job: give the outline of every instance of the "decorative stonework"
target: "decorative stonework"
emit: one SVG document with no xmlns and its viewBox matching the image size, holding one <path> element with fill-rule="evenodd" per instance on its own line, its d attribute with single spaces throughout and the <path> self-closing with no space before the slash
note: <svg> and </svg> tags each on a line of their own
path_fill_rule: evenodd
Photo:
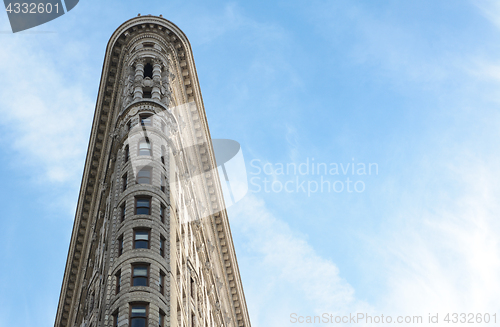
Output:
<svg viewBox="0 0 500 327">
<path fill-rule="evenodd" d="M 133 303 L 148 303 L 148 325 L 158 325 L 158 317 L 164 314 L 164 326 L 189 326 L 193 321 L 199 326 L 250 326 L 223 199 L 212 149 L 193 58 L 188 40 L 176 26 L 163 18 L 144 16 L 129 20 L 117 29 L 108 44 L 82 185 L 62 288 L 55 326 L 112 326 L 117 313 L 119 326 L 128 326 L 128 308 Z M 132 161 L 143 162 L 145 158 L 138 158 L 139 145 L 131 135 L 131 130 L 143 133 L 152 144 L 148 164 L 151 168 L 150 185 L 138 184 L 136 180 L 137 171 Z M 133 265 L 138 263 L 148 265 L 148 286 L 132 286 Z M 149 230 L 148 249 L 133 249 L 135 230 Z M 135 199 L 147 196 L 150 200 L 150 215 L 135 215 Z M 140 115 L 153 114 L 151 126 L 141 132 Z M 116 288 L 118 279 L 122 281 L 118 294 Z M 126 146 L 131 159 L 125 159 Z M 124 179 L 128 186 L 123 189 Z"/>
</svg>

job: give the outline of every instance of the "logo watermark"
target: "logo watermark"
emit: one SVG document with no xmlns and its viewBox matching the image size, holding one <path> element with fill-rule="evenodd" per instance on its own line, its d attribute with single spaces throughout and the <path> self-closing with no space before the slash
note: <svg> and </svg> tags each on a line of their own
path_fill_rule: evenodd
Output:
<svg viewBox="0 0 500 327">
<path fill-rule="evenodd" d="M 73 9 L 78 4 L 79 0 L 64 0 L 64 7 L 61 0 L 55 0 L 31 2 L 20 1 L 4 0 L 4 3 L 13 33 L 19 32 L 31 28 L 41 25 L 65 14 L 65 7 L 66 9 L 66 13 Z"/>
<path fill-rule="evenodd" d="M 177 207 L 180 212 L 182 222 L 194 221 L 217 213 L 231 206 L 243 198 L 248 190 L 246 170 L 243 156 L 240 144 L 236 141 L 228 139 L 207 139 L 205 134 L 200 132 L 194 137 L 190 128 L 186 128 L 186 123 L 182 118 L 180 123 L 173 112 L 194 113 L 198 112 L 194 103 L 189 103 L 155 113 L 142 111 L 138 113 L 138 108 L 132 108 L 129 112 L 129 122 L 121 128 L 126 134 L 124 153 L 126 163 L 130 162 L 131 168 L 128 172 L 129 179 L 139 184 L 151 184 L 153 180 L 153 172 L 157 171 L 155 167 L 160 167 L 160 189 L 167 194 L 172 194 Z M 211 180 L 219 176 L 223 201 L 217 201 L 217 188 Z M 213 148 L 215 163 L 211 159 L 210 146 Z M 203 190 L 208 190 L 208 194 Z"/>
<path fill-rule="evenodd" d="M 359 312 L 340 315 L 328 313 L 323 313 L 319 315 L 300 315 L 296 313 L 291 313 L 289 317 L 292 324 L 361 324 L 365 325 L 393 324 L 434 324 L 438 325 L 443 324 L 449 325 L 458 324 L 488 324 L 497 325 L 497 313 L 479 312 L 455 313 L 448 312 L 446 313 L 428 313 L 427 316 L 417 315 L 399 315 L 395 316 L 382 314 L 377 314 L 361 313 Z"/>
<path fill-rule="evenodd" d="M 366 189 L 366 185 L 363 177 L 379 174 L 379 167 L 377 163 L 370 163 L 356 162 L 353 157 L 352 162 L 341 163 L 333 162 L 328 163 L 324 162 L 315 162 L 315 158 L 306 158 L 305 161 L 298 163 L 291 162 L 287 163 L 264 163 L 259 159 L 255 159 L 250 162 L 251 170 L 249 173 L 250 177 L 251 192 L 279 193 L 283 192 L 288 193 L 305 193 L 309 197 L 315 193 L 363 193 Z"/>
</svg>

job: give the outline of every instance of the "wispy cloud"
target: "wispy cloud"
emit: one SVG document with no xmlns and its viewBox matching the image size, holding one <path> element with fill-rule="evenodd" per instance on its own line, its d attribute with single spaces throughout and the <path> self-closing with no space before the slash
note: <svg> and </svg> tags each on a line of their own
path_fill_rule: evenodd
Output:
<svg viewBox="0 0 500 327">
<path fill-rule="evenodd" d="M 385 221 L 382 235 L 372 235 L 372 245 L 378 252 L 377 259 L 385 263 L 376 269 L 386 271 L 387 285 L 387 293 L 381 294 L 376 305 L 378 310 L 390 313 L 422 314 L 435 313 L 443 314 L 456 312 L 493 313 L 498 306 L 500 263 L 500 246 L 498 238 L 500 226 L 496 219 L 500 213 L 500 209 L 496 200 L 500 195 L 500 189 L 496 184 L 500 177 L 495 166 L 498 160 L 491 164 L 486 164 L 462 154 L 459 161 L 448 166 L 463 185 L 457 190 L 449 190 L 444 187 L 437 190 L 419 188 L 398 199 L 399 204 L 390 213 L 393 219 Z M 439 196 L 439 192 L 452 192 L 457 191 L 457 195 Z M 425 192 L 435 196 L 435 201 L 426 197 Z M 428 171 L 421 171 L 421 175 L 425 178 Z M 435 171 L 430 174 L 440 173 Z"/>
<path fill-rule="evenodd" d="M 3 47 L 0 53 L 0 73 L 2 77 L 0 84 L 0 110 L 3 118 L 1 123 L 3 143 L 15 151 L 15 157 L 11 162 L 22 163 L 23 167 L 34 171 L 39 181 L 60 182 L 76 182 L 80 177 L 89 131 L 89 126 L 94 108 L 94 101 L 82 88 L 82 82 L 76 74 L 70 81 L 64 74 L 64 67 L 72 58 L 47 50 L 42 42 L 36 42 L 36 36 L 26 35 L 7 35 L 2 41 Z M 64 48 L 72 48 L 70 43 Z"/>
<path fill-rule="evenodd" d="M 305 236 L 290 229 L 287 223 L 274 215 L 267 209 L 264 201 L 249 193 L 241 202 L 230 208 L 231 223 L 232 228 L 239 241 L 238 252 L 240 262 L 245 266 L 244 281 L 246 285 L 261 285 L 257 290 L 250 287 L 246 289 L 249 299 L 254 326 L 264 326 L 272 322 L 274 326 L 284 326 L 290 323 L 290 314 L 295 312 L 300 315 L 311 315 L 325 313 L 341 313 L 372 310 L 367 304 L 356 299 L 354 290 L 351 286 L 341 275 L 337 266 L 332 262 L 318 255 L 308 243 Z"/>
</svg>

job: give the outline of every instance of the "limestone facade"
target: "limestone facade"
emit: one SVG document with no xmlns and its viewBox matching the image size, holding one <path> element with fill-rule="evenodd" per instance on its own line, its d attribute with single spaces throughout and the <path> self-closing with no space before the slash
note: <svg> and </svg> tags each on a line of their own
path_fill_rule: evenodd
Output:
<svg viewBox="0 0 500 327">
<path fill-rule="evenodd" d="M 113 34 L 107 47 L 87 156 L 56 318 L 55 327 L 140 327 L 144 326 L 221 327 L 250 326 L 248 314 L 231 235 L 193 57 L 188 39 L 178 27 L 162 17 L 140 16 L 123 23 Z"/>
</svg>

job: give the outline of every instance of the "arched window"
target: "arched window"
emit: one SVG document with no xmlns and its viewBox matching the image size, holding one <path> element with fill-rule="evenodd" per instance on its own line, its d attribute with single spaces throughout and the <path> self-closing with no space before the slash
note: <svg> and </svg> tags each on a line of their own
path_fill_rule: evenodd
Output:
<svg viewBox="0 0 500 327">
<path fill-rule="evenodd" d="M 151 144 L 148 138 L 144 138 L 146 139 L 141 140 L 138 145 L 138 155 L 141 156 L 145 155 L 148 156 L 152 156 L 152 150 Z"/>
</svg>

